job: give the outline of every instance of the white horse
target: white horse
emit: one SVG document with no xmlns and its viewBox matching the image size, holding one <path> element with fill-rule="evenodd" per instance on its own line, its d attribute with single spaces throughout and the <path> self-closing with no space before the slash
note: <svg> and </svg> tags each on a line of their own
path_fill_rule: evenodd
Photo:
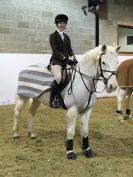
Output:
<svg viewBox="0 0 133 177">
<path fill-rule="evenodd" d="M 67 141 L 66 145 L 67 153 L 67 158 L 72 160 L 76 159 L 76 155 L 73 149 L 73 139 L 75 132 L 75 126 L 77 115 L 80 114 L 81 118 L 81 127 L 82 145 L 83 151 L 86 157 L 92 157 L 92 153 L 91 149 L 89 145 L 88 128 L 88 123 L 90 118 L 92 107 L 94 106 L 96 99 L 96 84 L 101 76 L 106 86 L 107 92 L 113 92 L 117 87 L 117 82 L 115 74 L 116 68 L 118 63 L 118 59 L 117 55 L 120 48 L 120 46 L 115 47 L 103 45 L 95 48 L 89 51 L 84 54 L 80 61 L 73 70 L 71 77 L 73 81 L 69 83 L 61 93 L 62 97 L 67 108 L 67 115 L 68 119 L 67 128 Z M 33 119 L 38 108 L 41 102 L 46 105 L 49 106 L 50 91 L 49 91 L 34 99 L 33 99 L 29 109 L 28 126 L 28 130 L 32 138 L 36 137 L 33 126 Z M 21 111 L 26 102 L 29 98 L 17 95 L 14 117 L 14 124 L 13 128 L 14 138 L 18 138 L 19 136 L 18 127 L 18 123 Z M 68 95 L 68 89 L 69 91 L 71 87 L 72 93 Z"/>
</svg>

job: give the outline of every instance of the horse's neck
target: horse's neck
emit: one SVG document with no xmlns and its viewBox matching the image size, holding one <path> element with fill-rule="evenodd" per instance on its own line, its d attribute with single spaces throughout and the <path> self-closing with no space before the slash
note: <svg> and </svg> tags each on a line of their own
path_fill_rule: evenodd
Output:
<svg viewBox="0 0 133 177">
<path fill-rule="evenodd" d="M 81 72 L 91 77 L 92 77 L 96 76 L 97 72 L 97 54 L 93 52 L 94 53 L 88 52 L 87 53 L 83 55 L 83 57 L 80 62 L 79 64 Z"/>
</svg>

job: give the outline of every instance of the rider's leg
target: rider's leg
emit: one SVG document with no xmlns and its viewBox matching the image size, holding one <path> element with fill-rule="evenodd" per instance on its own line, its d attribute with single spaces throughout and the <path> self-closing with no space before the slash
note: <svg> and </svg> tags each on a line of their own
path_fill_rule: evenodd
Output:
<svg viewBox="0 0 133 177">
<path fill-rule="evenodd" d="M 61 107 L 59 106 L 61 105 L 57 102 L 53 100 L 55 100 L 55 96 L 56 96 L 59 89 L 59 85 L 61 81 L 62 75 L 61 74 L 62 70 L 62 66 L 58 65 L 51 65 L 51 68 L 54 75 L 54 79 L 55 79 L 53 82 L 51 89 L 50 98 L 50 103 L 49 101 L 50 107 L 55 108 Z"/>
</svg>

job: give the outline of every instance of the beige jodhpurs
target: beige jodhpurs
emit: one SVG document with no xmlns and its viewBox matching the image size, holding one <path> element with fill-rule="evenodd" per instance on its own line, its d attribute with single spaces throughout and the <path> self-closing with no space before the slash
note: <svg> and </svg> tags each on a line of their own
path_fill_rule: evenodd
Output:
<svg viewBox="0 0 133 177">
<path fill-rule="evenodd" d="M 54 75 L 54 78 L 58 84 L 61 82 L 62 76 L 62 66 L 58 65 L 51 65 L 51 68 Z"/>
</svg>

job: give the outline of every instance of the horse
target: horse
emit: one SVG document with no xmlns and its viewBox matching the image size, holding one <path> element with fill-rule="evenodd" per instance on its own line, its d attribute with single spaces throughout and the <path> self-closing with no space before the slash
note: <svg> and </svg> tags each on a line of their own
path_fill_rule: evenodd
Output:
<svg viewBox="0 0 133 177">
<path fill-rule="evenodd" d="M 124 121 L 124 116 L 122 112 L 122 102 L 125 96 L 126 110 L 126 117 L 128 118 L 132 118 L 132 116 L 130 106 L 130 99 L 133 92 L 133 76 L 132 78 L 133 74 L 133 59 L 129 59 L 127 60 L 126 60 L 119 65 L 117 69 L 117 77 L 118 85 L 119 85 L 117 89 L 117 108 L 116 112 L 118 117 L 118 120 L 123 121 Z"/>
<path fill-rule="evenodd" d="M 73 160 L 77 159 L 77 156 L 73 148 L 73 141 L 75 130 L 76 119 L 79 113 L 80 117 L 81 127 L 82 147 L 84 155 L 88 158 L 93 157 L 93 154 L 89 144 L 89 121 L 92 109 L 96 101 L 96 84 L 100 78 L 103 80 L 107 92 L 111 92 L 115 90 L 118 86 L 116 78 L 116 69 L 118 62 L 118 53 L 121 46 L 112 47 L 114 46 L 108 46 L 104 44 L 94 48 L 82 55 L 82 56 L 78 64 L 70 69 L 71 73 L 71 79 L 65 88 L 61 91 L 61 95 L 65 105 L 67 109 L 67 138 L 66 142 L 67 158 Z M 50 91 L 49 90 L 36 98 L 32 98 L 31 104 L 29 108 L 28 123 L 28 131 L 31 138 L 36 138 L 36 133 L 34 132 L 33 121 L 35 115 L 38 108 L 41 102 L 45 105 L 49 106 Z M 18 124 L 21 112 L 23 108 L 26 103 L 30 98 L 17 94 L 15 106 L 14 111 L 14 115 L 13 138 L 19 138 Z M 71 93 L 69 93 L 70 91 L 71 89 Z"/>
</svg>

